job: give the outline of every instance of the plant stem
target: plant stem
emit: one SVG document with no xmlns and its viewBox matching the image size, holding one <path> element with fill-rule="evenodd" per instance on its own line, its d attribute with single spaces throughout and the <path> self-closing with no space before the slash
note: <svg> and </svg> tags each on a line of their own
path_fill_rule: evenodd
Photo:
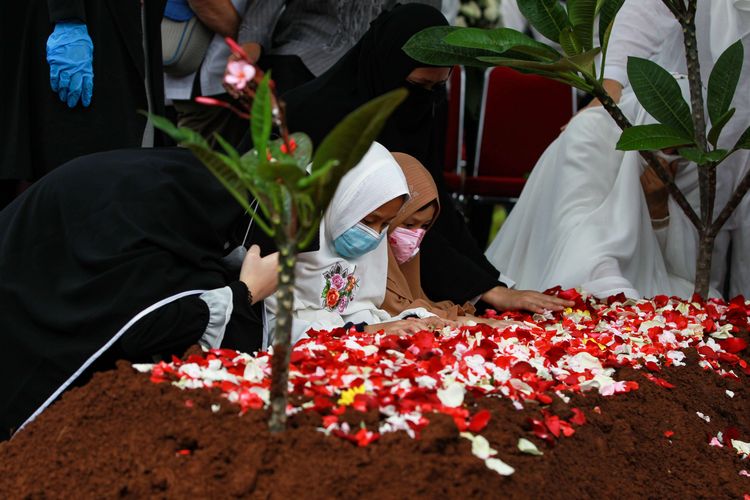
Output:
<svg viewBox="0 0 750 500">
<path fill-rule="evenodd" d="M 662 0 L 662 2 L 672 13 L 678 20 L 680 20 L 685 10 L 683 5 L 680 0 L 676 3 L 672 0 Z"/>
<path fill-rule="evenodd" d="M 710 280 L 714 242 L 715 238 L 708 230 L 701 232 L 703 233 L 699 239 L 698 253 L 696 263 L 696 275 L 694 287 L 694 293 L 699 295 L 704 298 L 708 297 L 710 285 Z"/>
<path fill-rule="evenodd" d="M 279 249 L 279 285 L 276 293 L 277 303 L 277 312 L 273 346 L 272 369 L 272 377 L 270 393 L 271 415 L 269 421 L 269 431 L 274 432 L 283 432 L 286 425 L 286 410 L 288 395 L 288 377 L 291 346 L 292 312 L 294 297 L 294 288 L 296 253 L 296 241 L 280 239 L 276 241 Z M 279 234 L 284 232 L 278 227 Z"/>
<path fill-rule="evenodd" d="M 701 214 L 702 225 L 698 227 L 699 235 L 699 248 L 696 262 L 695 293 L 705 298 L 708 294 L 710 281 L 712 254 L 715 236 L 713 224 L 713 215 L 716 191 L 716 171 L 714 162 L 705 162 L 698 165 Z M 691 106 L 691 115 L 693 124 L 695 141 L 699 151 L 703 152 L 707 151 L 706 126 L 702 82 L 696 35 L 695 18 L 697 6 L 697 0 L 688 0 L 686 12 L 681 16 L 677 16 L 683 30 L 686 62 L 690 92 Z"/>
<path fill-rule="evenodd" d="M 687 72 L 689 84 L 691 104 L 691 114 L 693 125 L 695 141 L 699 150 L 704 153 L 707 149 L 705 112 L 704 108 L 701 73 L 697 47 L 695 19 L 697 0 L 689 0 L 686 14 L 679 18 L 683 31 Z M 715 195 L 715 170 L 711 164 L 698 164 L 701 213 L 701 217 L 704 227 L 708 228 L 712 223 Z"/>
</svg>

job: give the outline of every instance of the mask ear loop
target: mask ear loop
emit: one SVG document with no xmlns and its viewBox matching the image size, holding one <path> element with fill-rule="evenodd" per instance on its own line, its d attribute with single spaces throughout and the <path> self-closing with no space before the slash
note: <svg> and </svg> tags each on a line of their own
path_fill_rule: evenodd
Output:
<svg viewBox="0 0 750 500">
<path fill-rule="evenodd" d="M 250 216 L 250 220 L 245 234 L 241 246 L 245 247 L 251 229 L 253 224 L 254 220 L 252 216 Z M 256 199 L 251 205 L 252 211 L 253 209 L 253 214 L 257 214 L 258 200 Z"/>
</svg>

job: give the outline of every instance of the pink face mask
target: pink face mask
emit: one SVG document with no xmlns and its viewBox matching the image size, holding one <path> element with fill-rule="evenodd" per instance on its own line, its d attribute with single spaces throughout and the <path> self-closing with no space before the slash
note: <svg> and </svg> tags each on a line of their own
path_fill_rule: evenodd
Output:
<svg viewBox="0 0 750 500">
<path fill-rule="evenodd" d="M 398 263 L 402 264 L 412 259 L 418 253 L 420 244 L 426 232 L 426 229 L 414 229 L 414 230 L 398 227 L 389 235 L 389 241 L 395 257 Z"/>
</svg>

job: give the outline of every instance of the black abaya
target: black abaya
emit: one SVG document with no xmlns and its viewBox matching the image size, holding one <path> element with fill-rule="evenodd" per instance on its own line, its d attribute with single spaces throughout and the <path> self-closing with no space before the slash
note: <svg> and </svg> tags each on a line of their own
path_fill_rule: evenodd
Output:
<svg viewBox="0 0 750 500">
<path fill-rule="evenodd" d="M 224 256 L 242 242 L 250 218 L 207 169 L 186 150 L 174 149 L 121 150 L 84 156 L 55 169 L 0 212 L 0 339 L 8 356 L 0 368 L 0 439 L 19 425 L 79 367 L 137 313 L 164 298 L 189 290 L 209 290 L 230 286 L 234 309 L 222 345 L 250 352 L 260 348 L 262 339 L 261 303 L 249 306 L 246 286 L 238 281 L 239 269 L 228 264 Z M 123 358 L 135 361 L 151 361 L 153 355 L 179 354 L 202 337 L 210 318 L 207 304 L 196 294 L 168 304 L 140 320 L 104 355 L 99 365 Z"/>
<path fill-rule="evenodd" d="M 85 154 L 120 148 L 141 146 L 146 120 L 137 110 L 147 110 L 146 78 L 152 95 L 151 103 L 156 114 L 163 114 L 163 79 L 160 44 L 160 22 L 165 4 L 165 0 L 144 0 L 144 24 L 149 43 L 148 58 L 144 57 L 140 0 L 25 0 L 2 2 L 0 14 L 3 38 L 2 50 L 3 76 L 0 80 L 0 93 L 4 100 L 0 129 L 0 183 L 20 180 L 35 181 L 64 162 Z M 94 78 L 93 94 L 90 106 L 69 108 L 50 87 L 50 70 L 46 57 L 46 43 L 55 23 L 67 19 L 85 20 L 94 48 L 93 64 Z M 0 208 L 6 204 L 0 198 Z"/>
<path fill-rule="evenodd" d="M 410 95 L 389 120 L 377 140 L 391 151 L 410 154 L 422 162 L 435 179 L 443 209 L 436 223 L 421 245 L 422 262 L 421 269 L 422 287 L 432 300 L 451 300 L 457 303 L 463 303 L 502 283 L 498 281 L 499 273 L 486 258 L 479 246 L 472 238 L 461 216 L 454 207 L 443 181 L 443 166 L 439 152 L 443 150 L 444 133 L 436 124 L 436 112 L 445 95 L 445 89 L 440 87 L 432 91 L 410 87 Z M 377 18 L 364 36 L 336 65 L 316 79 L 284 95 L 290 130 L 306 132 L 316 145 L 349 113 L 369 100 L 406 84 L 406 78 L 414 68 L 428 66 L 410 59 L 401 49 L 412 35 L 428 27 L 447 25 L 445 18 L 435 9 L 425 5 L 409 4 L 398 6 Z"/>
</svg>

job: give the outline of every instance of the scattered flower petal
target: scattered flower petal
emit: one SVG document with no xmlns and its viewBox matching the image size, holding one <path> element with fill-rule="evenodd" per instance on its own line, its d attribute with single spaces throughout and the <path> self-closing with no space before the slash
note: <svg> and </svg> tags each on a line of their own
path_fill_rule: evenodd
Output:
<svg viewBox="0 0 750 500">
<path fill-rule="evenodd" d="M 544 453 L 538 449 L 536 445 L 532 442 L 524 438 L 520 438 L 517 446 L 520 451 L 528 454 L 540 456 Z"/>
</svg>

